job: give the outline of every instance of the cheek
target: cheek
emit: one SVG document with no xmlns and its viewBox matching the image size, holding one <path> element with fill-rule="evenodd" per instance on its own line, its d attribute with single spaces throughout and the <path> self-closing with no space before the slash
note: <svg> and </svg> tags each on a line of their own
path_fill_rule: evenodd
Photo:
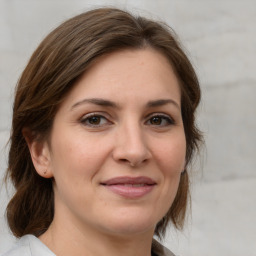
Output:
<svg viewBox="0 0 256 256">
<path fill-rule="evenodd" d="M 162 199 L 161 204 L 166 206 L 163 210 L 164 215 L 167 212 L 173 201 L 176 195 L 178 188 L 180 180 L 181 173 L 183 170 L 185 165 L 186 145 L 185 137 L 181 132 L 180 136 L 176 136 L 171 138 L 166 139 L 156 151 L 155 154 L 157 159 L 157 163 L 162 175 Z"/>
<path fill-rule="evenodd" d="M 158 162 L 161 167 L 161 168 L 165 175 L 170 176 L 180 174 L 183 170 L 185 166 L 186 146 L 185 136 L 181 136 L 180 140 L 179 138 L 173 139 L 166 139 L 161 145 L 155 152 L 155 155 L 157 155 Z"/>
<path fill-rule="evenodd" d="M 99 156 L 99 150 L 98 146 L 92 143 L 88 139 L 85 144 L 82 139 L 77 137 L 73 135 L 69 136 L 66 135 L 68 139 L 61 139 L 61 137 L 55 136 L 52 151 L 52 164 L 53 174 L 55 182 L 55 194 L 60 201 L 64 201 L 68 205 L 74 208 L 78 205 L 83 205 L 83 200 L 85 200 L 85 194 L 93 194 L 92 186 L 93 178 L 99 169 L 98 165 L 100 161 Z"/>
<path fill-rule="evenodd" d="M 80 181 L 90 180 L 97 171 L 107 155 L 107 148 L 102 145 L 102 143 L 98 143 L 92 138 L 85 138 L 77 133 L 76 135 L 72 134 L 68 135 L 65 135 L 64 139 L 60 136 L 55 136 L 54 138 L 52 152 L 52 162 L 53 172 L 56 179 L 59 175 L 60 177 L 74 180 L 76 178 Z"/>
<path fill-rule="evenodd" d="M 178 149 L 178 144 L 176 148 L 170 147 L 172 148 L 167 148 L 164 150 L 162 150 L 161 154 L 159 157 L 160 161 L 159 162 L 161 165 L 160 169 L 161 169 L 163 181 L 162 186 L 161 196 L 159 199 L 159 203 L 160 201 L 162 209 L 161 212 L 162 216 L 164 216 L 170 208 L 176 196 L 178 189 L 180 181 L 181 173 L 183 171 L 185 163 L 185 146 L 182 146 L 182 147 Z"/>
</svg>

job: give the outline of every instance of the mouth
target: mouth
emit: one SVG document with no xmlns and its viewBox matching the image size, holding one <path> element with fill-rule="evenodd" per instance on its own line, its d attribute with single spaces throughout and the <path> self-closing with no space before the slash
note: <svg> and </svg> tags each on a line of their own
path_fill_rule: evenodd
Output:
<svg viewBox="0 0 256 256">
<path fill-rule="evenodd" d="M 100 184 L 112 192 L 120 196 L 127 198 L 134 199 L 145 196 L 146 194 L 150 193 L 157 184 L 155 181 L 148 177 L 143 176 L 137 177 L 131 177 L 124 176 L 120 177 L 116 177 L 105 181 Z"/>
</svg>

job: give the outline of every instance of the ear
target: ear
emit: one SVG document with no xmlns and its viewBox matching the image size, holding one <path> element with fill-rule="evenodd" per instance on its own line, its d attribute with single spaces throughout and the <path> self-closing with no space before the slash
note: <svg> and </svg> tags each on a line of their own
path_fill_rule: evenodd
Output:
<svg viewBox="0 0 256 256">
<path fill-rule="evenodd" d="M 35 137 L 37 137 L 30 129 L 24 128 L 22 132 L 28 146 L 33 164 L 35 168 L 35 169 L 39 175 L 45 178 L 52 178 L 53 176 L 51 165 L 51 158 L 50 149 L 48 144 L 46 140 L 39 140 Z"/>
</svg>

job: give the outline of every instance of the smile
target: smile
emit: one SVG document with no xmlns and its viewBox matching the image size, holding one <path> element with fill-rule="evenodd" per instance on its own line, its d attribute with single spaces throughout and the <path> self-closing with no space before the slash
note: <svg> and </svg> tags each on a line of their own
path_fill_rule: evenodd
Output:
<svg viewBox="0 0 256 256">
<path fill-rule="evenodd" d="M 140 177 L 116 177 L 105 181 L 100 184 L 111 191 L 116 194 L 126 198 L 133 199 L 139 198 L 144 196 L 152 191 L 156 184 L 156 182 L 151 179 L 152 178 L 142 176 Z"/>
</svg>

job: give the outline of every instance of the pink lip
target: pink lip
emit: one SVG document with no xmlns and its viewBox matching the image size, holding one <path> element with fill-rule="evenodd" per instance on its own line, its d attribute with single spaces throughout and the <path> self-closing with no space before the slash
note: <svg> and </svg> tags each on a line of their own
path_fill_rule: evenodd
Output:
<svg viewBox="0 0 256 256">
<path fill-rule="evenodd" d="M 127 198 L 138 198 L 143 196 L 147 194 L 152 191 L 156 183 L 155 181 L 148 177 L 143 176 L 137 177 L 131 177 L 124 176 L 120 177 L 116 177 L 105 181 L 100 184 L 104 186 L 108 189 L 117 194 Z"/>
</svg>

